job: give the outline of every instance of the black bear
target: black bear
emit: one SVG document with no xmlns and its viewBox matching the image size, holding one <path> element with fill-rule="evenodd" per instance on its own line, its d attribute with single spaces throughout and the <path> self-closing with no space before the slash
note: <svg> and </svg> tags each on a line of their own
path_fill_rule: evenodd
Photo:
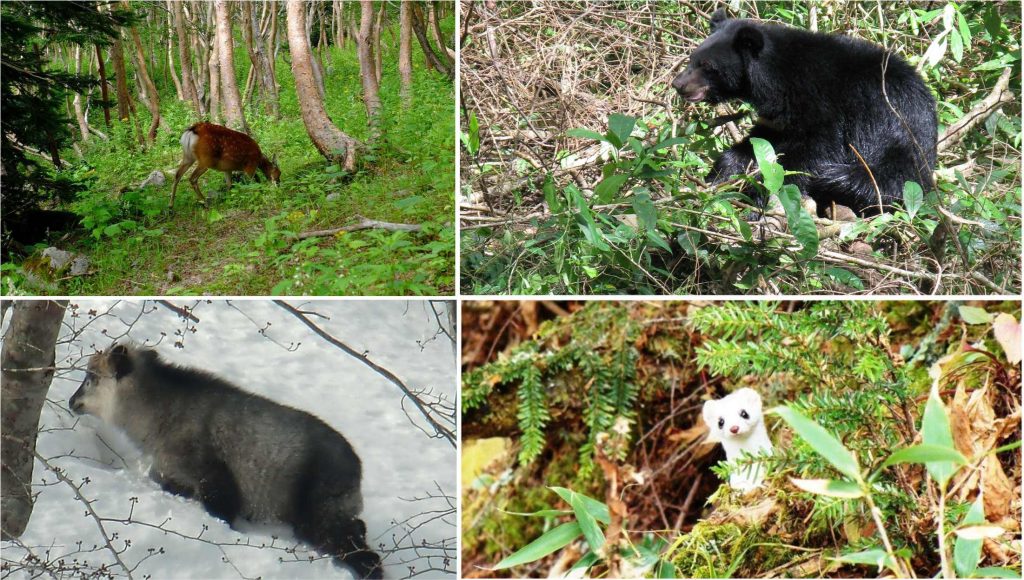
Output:
<svg viewBox="0 0 1024 580">
<path fill-rule="evenodd" d="M 153 461 L 151 476 L 167 491 L 202 501 L 208 512 L 232 524 L 240 517 L 252 522 L 291 524 L 297 537 L 334 556 L 336 562 L 351 567 L 360 578 L 383 578 L 380 558 L 366 543 L 366 526 L 359 516 L 363 506 L 361 491 L 361 461 L 350 444 L 340 433 L 309 413 L 281 405 L 245 391 L 207 372 L 166 363 L 152 350 L 117 344 L 90 358 L 84 382 L 68 403 L 74 412 L 94 415 L 122 429 Z"/>
<path fill-rule="evenodd" d="M 900 57 L 872 43 L 838 35 L 814 33 L 790 27 L 728 17 L 721 8 L 711 16 L 711 34 L 691 55 L 688 67 L 671 84 L 686 101 L 718 103 L 736 99 L 752 104 L 760 118 L 748 137 L 725 152 L 714 165 L 706 180 L 713 185 L 745 173 L 754 161 L 751 136 L 769 140 L 786 170 L 806 173 L 787 177 L 785 182 L 797 185 L 803 194 L 813 198 L 822 212 L 832 203 L 844 205 L 865 216 L 892 210 L 892 203 L 902 200 L 905 181 L 916 181 L 926 192 L 933 187 L 932 173 L 936 157 L 937 125 L 934 99 L 916 71 Z"/>
</svg>

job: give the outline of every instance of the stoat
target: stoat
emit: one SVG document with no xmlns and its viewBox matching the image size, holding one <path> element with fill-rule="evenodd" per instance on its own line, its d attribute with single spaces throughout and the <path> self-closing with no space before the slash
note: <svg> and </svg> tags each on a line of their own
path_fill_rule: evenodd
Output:
<svg viewBox="0 0 1024 580">
<path fill-rule="evenodd" d="M 763 421 L 761 396 L 751 388 L 742 388 L 721 399 L 706 401 L 703 408 L 703 418 L 709 429 L 709 441 L 722 442 L 729 463 L 739 458 L 743 453 L 756 454 L 766 450 L 770 453 L 773 448 Z M 764 467 L 758 462 L 741 469 L 736 469 L 731 474 L 729 483 L 732 488 L 743 491 L 749 491 L 760 485 L 764 478 Z"/>
</svg>

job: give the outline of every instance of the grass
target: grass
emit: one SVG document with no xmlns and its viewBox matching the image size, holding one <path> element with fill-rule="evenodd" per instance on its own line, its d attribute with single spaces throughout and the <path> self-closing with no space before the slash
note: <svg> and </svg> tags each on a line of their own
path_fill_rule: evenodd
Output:
<svg viewBox="0 0 1024 580">
<path fill-rule="evenodd" d="M 327 163 L 315 149 L 303 125 L 289 64 L 280 57 L 276 69 L 280 92 L 281 120 L 267 115 L 255 98 L 245 112 L 254 137 L 267 157 L 276 155 L 282 174 L 280 185 L 237 177 L 228 192 L 221 172 L 208 171 L 199 184 L 211 202 L 209 210 L 199 205 L 185 177 L 179 185 L 173 214 L 166 211 L 175 171 L 181 157 L 180 134 L 199 118 L 186 103 L 177 100 L 172 87 L 161 88 L 162 125 L 155 144 L 143 151 L 135 143 L 129 125 L 97 126 L 111 137 L 81 145 L 85 155 L 66 172 L 85 187 L 70 209 L 82 215 L 85 232 L 58 246 L 86 255 L 91 263 L 91 275 L 47 281 L 41 273 L 5 266 L 3 291 L 10 294 L 129 295 L 442 295 L 454 293 L 454 86 L 442 74 L 425 71 L 421 53 L 414 51 L 413 105 L 407 109 L 400 103 L 397 64 L 397 33 L 385 29 L 382 41 L 384 67 L 380 87 L 386 141 L 364 155 L 359 171 L 352 176 Z M 362 142 L 368 135 L 355 47 L 332 48 L 324 59 L 327 111 L 336 126 Z M 417 233 L 368 230 L 298 241 L 296 233 L 338 227 L 359 221 L 357 215 L 383 221 L 424 225 Z M 245 49 L 236 43 L 235 59 L 241 85 L 250 66 Z M 138 185 L 154 170 L 164 171 L 166 184 L 139 190 Z M 139 124 L 148 128 L 148 116 L 140 105 Z M 102 118 L 94 106 L 93 123 Z"/>
</svg>

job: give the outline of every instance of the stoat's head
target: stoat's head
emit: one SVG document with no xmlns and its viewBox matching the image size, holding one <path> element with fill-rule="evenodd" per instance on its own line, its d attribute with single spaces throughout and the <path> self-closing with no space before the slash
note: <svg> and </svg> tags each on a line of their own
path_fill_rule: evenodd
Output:
<svg viewBox="0 0 1024 580">
<path fill-rule="evenodd" d="M 721 399 L 706 401 L 703 408 L 703 418 L 709 429 L 709 441 L 724 441 L 732 439 L 745 439 L 762 420 L 762 404 L 760 395 L 751 388 L 742 388 Z"/>
</svg>

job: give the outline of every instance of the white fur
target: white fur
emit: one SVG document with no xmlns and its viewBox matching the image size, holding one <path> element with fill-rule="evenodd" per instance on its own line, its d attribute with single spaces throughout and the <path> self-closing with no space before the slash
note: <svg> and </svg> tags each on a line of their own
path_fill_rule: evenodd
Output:
<svg viewBox="0 0 1024 580">
<path fill-rule="evenodd" d="M 190 130 L 186 130 L 181 136 L 180 143 L 183 147 L 183 163 L 192 163 L 196 161 L 195 151 L 195 147 L 199 140 L 199 136 Z"/>
<path fill-rule="evenodd" d="M 703 417 L 710 430 L 708 440 L 722 443 L 726 452 L 727 460 L 731 462 L 740 457 L 743 453 L 756 454 L 766 450 L 770 453 L 773 448 L 763 421 L 761 396 L 751 388 L 742 388 L 721 399 L 706 401 L 703 408 Z M 763 465 L 756 463 L 742 470 L 733 471 L 730 478 L 730 486 L 741 491 L 749 491 L 759 486 L 765 477 Z M 747 418 L 742 416 L 745 411 Z"/>
</svg>

